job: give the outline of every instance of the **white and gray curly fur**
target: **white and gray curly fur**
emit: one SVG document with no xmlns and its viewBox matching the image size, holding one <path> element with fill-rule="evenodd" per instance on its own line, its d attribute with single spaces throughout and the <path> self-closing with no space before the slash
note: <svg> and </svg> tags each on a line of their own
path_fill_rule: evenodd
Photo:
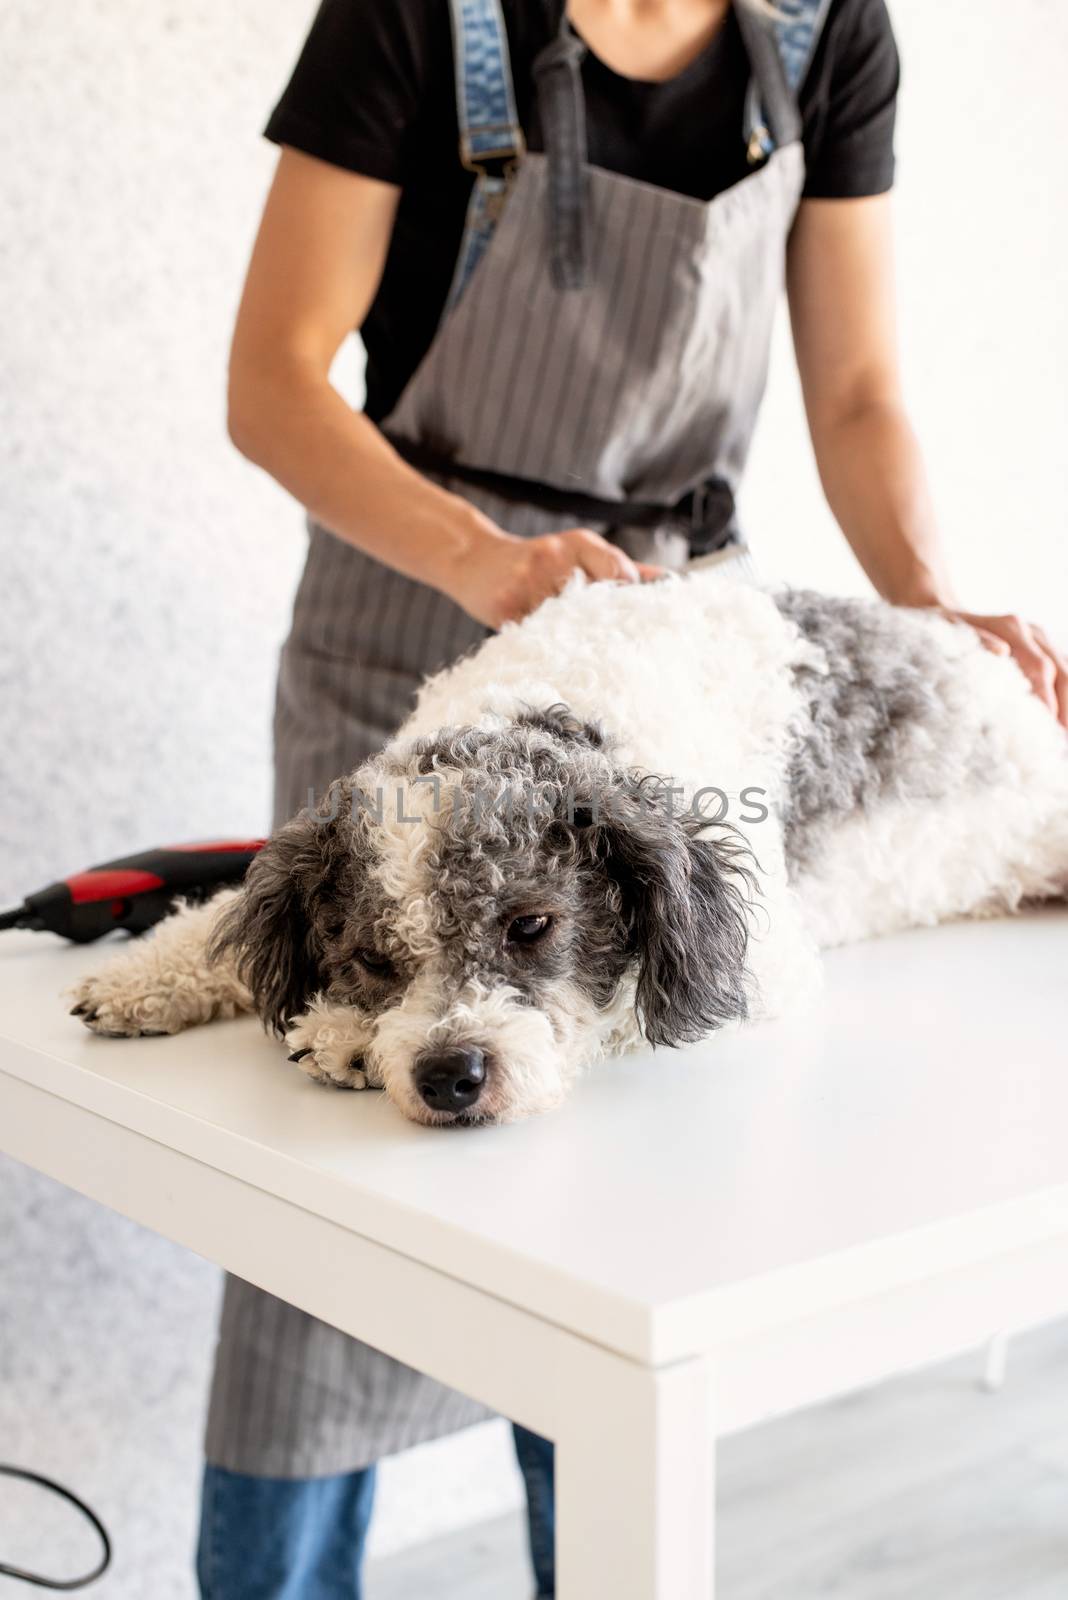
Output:
<svg viewBox="0 0 1068 1600">
<path fill-rule="evenodd" d="M 434 1123 L 508 1120 L 558 1104 L 580 1067 L 642 1041 L 669 1046 L 698 1040 L 724 1025 L 784 1010 L 818 982 L 815 947 L 955 917 L 1013 909 L 1022 899 L 1063 895 L 1068 884 L 1068 754 L 1063 733 L 1032 696 L 1015 665 L 984 653 L 969 629 L 876 602 L 753 589 L 716 570 L 641 588 L 578 584 L 425 685 L 412 717 L 378 757 L 337 780 L 319 805 L 281 828 L 254 862 L 243 889 L 177 915 L 77 989 L 75 1011 L 97 1033 L 168 1033 L 210 1018 L 255 1009 L 311 1077 L 343 1087 L 381 1086 L 409 1118 Z"/>
</svg>

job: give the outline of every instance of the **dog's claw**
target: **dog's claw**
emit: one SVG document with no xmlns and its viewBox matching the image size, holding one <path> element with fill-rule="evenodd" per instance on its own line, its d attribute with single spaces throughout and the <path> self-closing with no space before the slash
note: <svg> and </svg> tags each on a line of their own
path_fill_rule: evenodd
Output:
<svg viewBox="0 0 1068 1600">
<path fill-rule="evenodd" d="M 298 1062 L 307 1056 L 312 1053 L 312 1047 L 307 1047 L 294 1052 L 290 1055 L 288 1059 L 294 1062 Z"/>
<path fill-rule="evenodd" d="M 72 1016 L 81 1016 L 88 1010 L 84 1003 L 72 1007 L 69 1014 Z"/>
</svg>

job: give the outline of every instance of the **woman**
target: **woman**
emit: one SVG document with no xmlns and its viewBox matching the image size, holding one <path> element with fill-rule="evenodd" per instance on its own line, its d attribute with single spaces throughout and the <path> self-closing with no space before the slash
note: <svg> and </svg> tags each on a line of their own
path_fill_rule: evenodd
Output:
<svg viewBox="0 0 1068 1600">
<path fill-rule="evenodd" d="M 1012 653 L 1051 712 L 1068 724 L 1068 669 L 1037 626 L 960 612 L 945 575 L 917 446 L 902 408 L 893 329 L 889 198 L 898 62 L 884 0 L 790 0 L 787 16 L 749 0 L 569 0 L 476 0 L 326 0 L 267 134 L 283 148 L 250 268 L 232 351 L 230 418 L 234 442 L 310 509 L 311 546 L 280 671 L 276 721 L 276 824 L 382 743 L 408 710 L 419 679 L 559 588 L 576 568 L 596 579 L 642 580 L 699 552 L 745 560 L 733 502 L 763 388 L 772 316 L 785 270 L 809 425 L 828 501 L 877 591 L 895 603 L 938 608 L 975 625 L 991 649 Z M 356 1595 L 378 1456 L 480 1419 L 483 1409 L 249 1287 L 228 1284 L 211 1409 L 199 1564 L 202 1592 L 215 1600 Z M 540 1594 L 552 1594 L 552 1447 L 517 1430 Z M 368 356 L 366 410 L 355 415 L 328 383 L 332 357 L 353 326 L 361 328 Z"/>
</svg>

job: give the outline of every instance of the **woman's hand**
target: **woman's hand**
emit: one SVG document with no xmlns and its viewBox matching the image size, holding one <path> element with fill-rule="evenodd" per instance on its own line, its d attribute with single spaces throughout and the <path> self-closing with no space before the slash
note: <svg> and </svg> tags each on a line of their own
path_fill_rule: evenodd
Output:
<svg viewBox="0 0 1068 1600">
<path fill-rule="evenodd" d="M 970 613 L 945 607 L 936 607 L 948 620 L 967 623 L 977 632 L 985 648 L 1000 656 L 1012 656 L 1028 680 L 1033 691 L 1053 715 L 1068 729 L 1068 658 L 1052 644 L 1042 628 L 1013 615 L 986 615 Z"/>
<path fill-rule="evenodd" d="M 521 620 L 545 600 L 561 591 L 575 572 L 583 572 L 590 580 L 610 580 L 633 583 L 664 577 L 664 569 L 635 561 L 595 532 L 581 527 L 531 538 L 521 538 L 495 530 L 478 538 L 460 558 L 451 560 L 448 572 L 435 576 L 435 584 L 475 619 L 496 630 L 506 622 Z"/>
</svg>

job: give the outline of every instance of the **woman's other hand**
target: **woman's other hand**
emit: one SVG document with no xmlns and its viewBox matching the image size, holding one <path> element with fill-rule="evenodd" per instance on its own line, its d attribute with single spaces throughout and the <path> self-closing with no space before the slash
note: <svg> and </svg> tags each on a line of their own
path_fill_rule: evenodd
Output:
<svg viewBox="0 0 1068 1600">
<path fill-rule="evenodd" d="M 977 632 L 985 648 L 998 655 L 1011 656 L 1029 681 L 1033 691 L 1052 714 L 1068 729 L 1068 659 L 1050 640 L 1041 627 L 1013 615 L 983 615 L 938 606 L 939 612 L 949 620 L 967 623 Z"/>
</svg>

